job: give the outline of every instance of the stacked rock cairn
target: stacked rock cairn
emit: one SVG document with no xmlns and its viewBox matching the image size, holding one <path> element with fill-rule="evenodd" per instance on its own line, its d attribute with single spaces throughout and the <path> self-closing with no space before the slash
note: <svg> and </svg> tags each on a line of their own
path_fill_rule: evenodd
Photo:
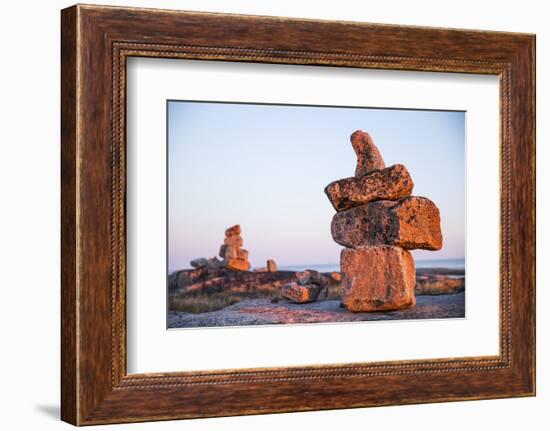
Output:
<svg viewBox="0 0 550 431">
<path fill-rule="evenodd" d="M 218 274 L 219 270 L 225 268 L 236 271 L 248 271 L 251 267 L 249 260 L 249 251 L 243 248 L 243 239 L 241 235 L 241 226 L 237 224 L 230 227 L 225 230 L 225 236 L 224 241 L 220 248 L 219 253 L 220 260 L 216 257 L 208 258 L 199 258 L 193 259 L 190 263 L 192 267 L 196 269 L 205 268 L 215 275 Z M 277 265 L 274 259 L 268 259 L 266 262 L 266 267 L 259 268 L 254 271 L 258 272 L 277 272 Z"/>
<path fill-rule="evenodd" d="M 411 196 L 414 184 L 406 167 L 400 163 L 386 167 L 381 154 L 368 133 L 358 130 L 351 135 L 351 143 L 357 156 L 356 176 L 331 182 L 324 190 L 336 212 L 331 224 L 331 233 L 334 241 L 345 247 L 341 253 L 340 265 L 344 286 L 342 301 L 346 308 L 353 312 L 394 310 L 412 307 L 416 303 L 414 291 L 416 282 L 416 276 L 414 260 L 409 250 L 416 249 L 439 250 L 442 246 L 439 209 L 432 201 L 424 197 Z"/>
<path fill-rule="evenodd" d="M 243 239 L 241 235 L 241 229 L 240 225 L 235 225 L 226 229 L 224 241 L 220 248 L 219 255 L 223 260 L 223 265 L 228 269 L 240 271 L 248 271 L 250 268 L 250 264 L 248 260 L 248 251 L 242 248 L 243 244 Z"/>
</svg>

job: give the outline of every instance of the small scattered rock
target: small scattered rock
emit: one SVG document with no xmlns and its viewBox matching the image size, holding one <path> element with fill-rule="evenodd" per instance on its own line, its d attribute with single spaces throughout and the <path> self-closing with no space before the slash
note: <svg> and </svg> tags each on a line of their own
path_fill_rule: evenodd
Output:
<svg viewBox="0 0 550 431">
<path fill-rule="evenodd" d="M 243 238 L 239 235 L 231 235 L 233 236 L 229 236 L 224 239 L 224 245 L 234 246 L 239 248 L 242 247 L 243 243 Z"/>
<path fill-rule="evenodd" d="M 332 280 L 336 282 L 340 282 L 342 279 L 341 273 L 339 272 L 331 272 L 330 276 Z"/>
<path fill-rule="evenodd" d="M 284 286 L 282 294 L 285 297 L 296 303 L 302 303 L 325 300 L 328 295 L 328 279 L 322 274 L 315 270 L 308 269 L 304 271 L 296 273 L 297 282 L 290 283 Z"/>
<path fill-rule="evenodd" d="M 276 262 L 272 259 L 268 259 L 270 260 L 267 260 L 266 264 L 268 272 L 275 272 L 277 271 L 277 267 Z"/>
<path fill-rule="evenodd" d="M 306 271 L 296 273 L 296 277 L 300 285 L 306 285 L 310 282 L 311 278 L 311 276 L 310 272 L 306 270 Z"/>
<path fill-rule="evenodd" d="M 324 289 L 326 292 L 328 289 L 322 287 L 314 284 L 301 285 L 296 282 L 292 282 L 284 285 L 281 291 L 281 295 L 285 298 L 293 302 L 302 304 L 312 302 L 318 299 Z M 326 298 L 326 293 L 325 293 L 323 299 Z"/>
<path fill-rule="evenodd" d="M 327 299 L 329 291 L 328 288 L 328 286 L 321 286 L 321 288 L 318 295 L 316 299 L 316 301 L 322 301 L 326 299 Z"/>
<path fill-rule="evenodd" d="M 328 286 L 328 281 L 326 277 L 324 275 L 317 271 L 312 269 L 307 269 L 304 272 L 309 274 L 309 282 L 315 284 L 319 285 L 323 287 Z"/>
<path fill-rule="evenodd" d="M 207 266 L 208 262 L 208 259 L 204 258 L 196 258 L 191 261 L 190 264 L 193 268 L 199 268 Z"/>
<path fill-rule="evenodd" d="M 223 261 L 219 260 L 217 257 L 213 257 L 209 259 L 208 259 L 206 267 L 209 270 L 216 270 L 221 268 L 224 266 Z"/>
</svg>

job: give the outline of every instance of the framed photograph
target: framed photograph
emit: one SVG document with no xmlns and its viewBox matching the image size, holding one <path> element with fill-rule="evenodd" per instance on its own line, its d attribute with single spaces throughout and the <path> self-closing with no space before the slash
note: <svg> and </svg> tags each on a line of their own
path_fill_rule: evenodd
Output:
<svg viewBox="0 0 550 431">
<path fill-rule="evenodd" d="M 62 10 L 62 153 L 62 420 L 81 425 L 527 396 L 535 395 L 535 35 L 82 5 Z"/>
</svg>

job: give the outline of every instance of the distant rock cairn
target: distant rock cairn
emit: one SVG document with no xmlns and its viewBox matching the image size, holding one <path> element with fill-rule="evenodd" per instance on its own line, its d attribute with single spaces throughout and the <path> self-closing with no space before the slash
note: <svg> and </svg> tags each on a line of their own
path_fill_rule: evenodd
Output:
<svg viewBox="0 0 550 431">
<path fill-rule="evenodd" d="M 414 259 L 408 250 L 415 249 L 440 250 L 442 246 L 439 209 L 431 200 L 423 197 L 411 196 L 414 184 L 406 167 L 400 164 L 385 167 L 384 160 L 369 133 L 358 130 L 351 135 L 351 143 L 357 156 L 357 165 L 354 177 L 334 181 L 325 188 L 325 192 L 337 212 L 332 220 L 331 233 L 334 241 L 346 247 L 342 250 L 340 265 L 345 288 L 342 301 L 350 311 L 378 311 L 404 309 L 416 304 L 414 291 L 416 282 Z"/>
<path fill-rule="evenodd" d="M 225 231 L 225 238 L 223 243 L 220 248 L 219 255 L 223 260 L 224 266 L 229 269 L 239 271 L 248 271 L 250 268 L 250 264 L 248 260 L 248 251 L 242 248 L 243 244 L 243 239 L 241 235 L 241 228 L 239 224 L 232 226 Z"/>
</svg>

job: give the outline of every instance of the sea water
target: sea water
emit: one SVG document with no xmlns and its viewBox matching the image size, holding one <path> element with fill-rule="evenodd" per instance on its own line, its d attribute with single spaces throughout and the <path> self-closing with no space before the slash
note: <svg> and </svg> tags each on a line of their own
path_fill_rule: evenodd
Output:
<svg viewBox="0 0 550 431">
<path fill-rule="evenodd" d="M 465 258 L 460 258 L 458 259 L 444 259 L 422 260 L 415 260 L 415 264 L 416 268 L 435 268 L 458 269 L 465 270 Z M 340 271 L 339 263 L 333 263 L 331 264 L 310 264 L 279 266 L 278 270 L 298 271 L 302 271 L 306 269 L 312 269 L 321 272 L 327 272 Z"/>
</svg>

